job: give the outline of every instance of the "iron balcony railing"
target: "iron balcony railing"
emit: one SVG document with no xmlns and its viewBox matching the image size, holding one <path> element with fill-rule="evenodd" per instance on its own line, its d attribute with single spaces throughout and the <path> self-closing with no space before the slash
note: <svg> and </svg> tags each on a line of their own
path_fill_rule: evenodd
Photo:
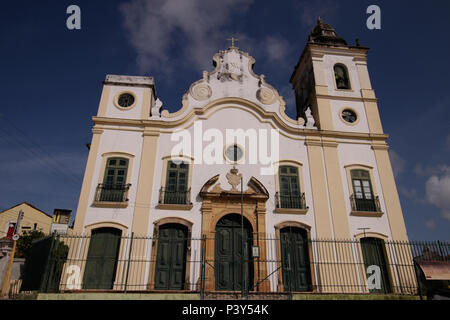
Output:
<svg viewBox="0 0 450 320">
<path fill-rule="evenodd" d="M 177 190 L 169 190 L 166 188 L 161 188 L 160 190 L 160 194 L 159 203 L 162 204 L 175 204 L 186 205 L 190 204 L 190 189 L 186 190 Z"/>
<path fill-rule="evenodd" d="M 376 212 L 381 212 L 380 202 L 379 201 L 379 197 L 377 196 L 373 198 L 375 199 L 361 199 L 354 196 L 356 195 L 351 195 L 350 199 L 351 201 L 352 211 Z"/>
<path fill-rule="evenodd" d="M 98 202 L 128 202 L 128 191 L 131 185 L 132 184 L 108 184 L 100 183 L 97 187 L 95 201 Z"/>
<path fill-rule="evenodd" d="M 281 195 L 281 194 L 277 192 L 275 196 L 276 202 L 276 208 L 295 209 L 307 209 L 305 198 L 305 193 L 301 193 L 300 195 Z"/>
</svg>

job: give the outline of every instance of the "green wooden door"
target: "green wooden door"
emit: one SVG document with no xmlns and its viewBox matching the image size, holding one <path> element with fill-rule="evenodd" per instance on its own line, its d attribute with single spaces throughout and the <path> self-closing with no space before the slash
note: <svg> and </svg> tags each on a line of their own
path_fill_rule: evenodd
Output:
<svg viewBox="0 0 450 320">
<path fill-rule="evenodd" d="M 155 289 L 176 290 L 181 290 L 185 289 L 186 252 L 187 246 L 187 228 L 181 225 L 175 224 L 167 224 L 159 227 L 158 246 L 155 277 Z"/>
<path fill-rule="evenodd" d="M 83 289 L 112 289 L 114 283 L 116 272 L 121 236 L 121 231 L 113 228 L 101 228 L 99 229 L 93 230 L 91 237 L 86 264 L 84 275 L 83 284 Z"/>
<path fill-rule="evenodd" d="M 232 214 L 224 217 L 216 224 L 215 251 L 215 262 L 214 266 L 215 274 L 215 288 L 219 291 L 239 291 L 243 289 L 241 284 L 246 283 L 245 290 L 252 290 L 253 284 L 253 265 L 251 256 L 252 236 L 252 228 L 248 221 L 244 218 L 244 223 L 243 234 L 241 227 L 241 215 Z M 241 263 L 244 259 L 244 265 Z M 244 242 L 244 249 L 242 245 Z"/>
<path fill-rule="evenodd" d="M 282 271 L 284 287 L 286 291 L 292 291 L 299 292 L 310 291 L 310 264 L 309 260 L 307 239 L 305 231 L 298 228 L 287 227 L 280 231 L 281 245 Z"/>
<path fill-rule="evenodd" d="M 388 276 L 387 265 L 385 257 L 384 248 L 384 241 L 380 239 L 374 238 L 362 238 L 360 242 L 362 251 L 364 264 L 365 268 L 365 272 L 368 278 L 373 275 L 373 271 L 370 272 L 370 275 L 367 271 L 370 266 L 377 266 L 379 267 L 381 279 L 380 280 L 380 288 L 369 288 L 371 293 L 388 293 L 391 291 Z"/>
</svg>

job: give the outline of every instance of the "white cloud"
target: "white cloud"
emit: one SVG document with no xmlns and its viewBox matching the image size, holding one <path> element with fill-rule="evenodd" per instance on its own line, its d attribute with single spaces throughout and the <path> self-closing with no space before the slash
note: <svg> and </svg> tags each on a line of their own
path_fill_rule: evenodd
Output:
<svg viewBox="0 0 450 320">
<path fill-rule="evenodd" d="M 398 177 L 400 173 L 402 173 L 404 170 L 406 162 L 405 161 L 397 152 L 393 150 L 389 150 L 389 155 L 393 171 L 395 177 Z"/>
<path fill-rule="evenodd" d="M 441 165 L 431 166 L 424 166 L 421 164 L 417 164 L 413 170 L 416 175 L 424 177 L 436 176 L 446 172 L 450 171 L 450 166 L 439 164 Z"/>
<path fill-rule="evenodd" d="M 430 177 L 427 181 L 425 186 L 426 194 L 426 198 L 429 203 L 441 209 L 442 217 L 450 221 L 450 167 L 447 168 L 440 176 L 434 175 Z"/>
<path fill-rule="evenodd" d="M 141 71 L 152 72 L 159 70 L 171 71 L 173 64 L 169 59 L 175 48 L 182 51 L 177 53 L 178 57 L 184 56 L 186 62 L 204 69 L 211 64 L 211 59 L 217 48 L 221 48 L 229 34 L 225 34 L 223 28 L 231 18 L 233 14 L 244 14 L 253 0 L 223 0 L 219 1 L 197 0 L 134 0 L 120 5 L 120 10 L 124 17 L 124 26 L 132 45 L 137 53 L 137 63 Z"/>
<path fill-rule="evenodd" d="M 336 1 L 326 0 L 322 0 L 320 1 L 299 1 L 297 4 L 297 8 L 300 14 L 301 23 L 305 26 L 310 27 L 315 25 L 318 17 L 321 17 L 325 23 L 330 23 L 331 20 L 333 20 L 338 10 L 338 4 Z"/>
<path fill-rule="evenodd" d="M 409 188 L 399 185 L 398 189 L 400 193 L 406 197 L 406 198 L 415 200 L 418 199 L 417 194 L 417 190 L 413 188 Z"/>
<path fill-rule="evenodd" d="M 270 35 L 271 36 L 267 36 L 264 42 L 265 52 L 269 62 L 273 62 L 284 63 L 289 51 L 289 44 L 287 40 L 283 38 L 278 36 L 274 36 Z"/>
<path fill-rule="evenodd" d="M 436 226 L 436 222 L 432 219 L 428 220 L 426 220 L 424 224 L 425 224 L 425 226 L 429 229 L 435 229 L 437 225 Z"/>
</svg>

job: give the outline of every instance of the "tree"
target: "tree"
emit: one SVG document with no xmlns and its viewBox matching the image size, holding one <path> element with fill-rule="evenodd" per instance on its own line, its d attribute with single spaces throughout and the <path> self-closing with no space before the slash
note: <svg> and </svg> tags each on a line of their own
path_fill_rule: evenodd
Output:
<svg viewBox="0 0 450 320">
<path fill-rule="evenodd" d="M 46 237 L 46 235 L 42 232 L 37 230 L 34 230 L 30 231 L 24 231 L 23 233 L 17 241 L 16 246 L 16 250 L 15 257 L 18 258 L 27 258 L 28 255 L 32 245 L 32 242 L 38 239 L 40 239 Z"/>
</svg>

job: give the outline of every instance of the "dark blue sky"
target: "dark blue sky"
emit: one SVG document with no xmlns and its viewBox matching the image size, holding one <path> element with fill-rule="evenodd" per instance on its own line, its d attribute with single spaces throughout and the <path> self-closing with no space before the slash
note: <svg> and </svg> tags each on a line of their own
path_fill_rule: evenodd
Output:
<svg viewBox="0 0 450 320">
<path fill-rule="evenodd" d="M 85 145 L 91 141 L 92 116 L 96 114 L 105 74 L 150 75 L 155 78 L 158 96 L 171 111 L 180 108 L 182 96 L 191 83 L 201 78 L 203 70 L 213 70 L 211 59 L 214 53 L 228 46 L 227 38 L 234 36 L 240 39 L 238 46 L 256 58 L 255 72 L 266 76 L 266 81 L 276 87 L 287 102 L 288 113 L 293 116 L 294 104 L 289 79 L 318 15 L 335 27 L 338 33 L 352 45 L 357 37 L 363 46 L 369 46 L 369 72 L 377 96 L 384 130 L 390 135 L 389 143 L 409 239 L 450 239 L 450 124 L 449 56 L 450 1 L 273 1 L 225 0 L 220 2 L 196 0 L 114 1 L 36 1 L 2 0 L 0 5 L 1 73 L 0 85 L 2 100 L 0 106 L 0 170 L 3 181 L 0 196 L 0 210 L 6 209 L 25 200 L 50 213 L 56 208 L 76 209 L 88 151 Z M 66 7 L 76 3 L 81 9 L 81 30 L 67 30 L 66 25 Z M 366 25 L 366 7 L 376 3 L 381 9 L 381 30 L 367 30 Z"/>
</svg>

